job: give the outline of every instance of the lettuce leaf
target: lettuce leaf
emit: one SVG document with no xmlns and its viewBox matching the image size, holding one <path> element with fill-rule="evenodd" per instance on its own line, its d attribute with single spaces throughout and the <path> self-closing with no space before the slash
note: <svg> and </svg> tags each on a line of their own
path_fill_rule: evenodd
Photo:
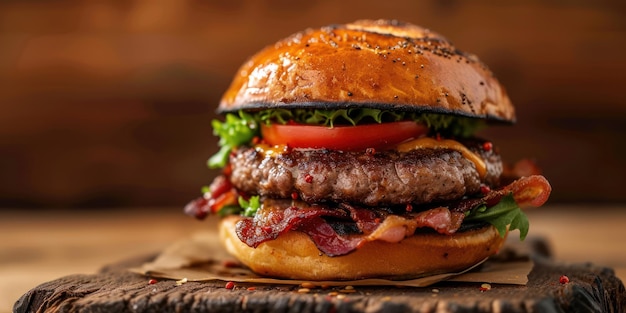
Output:
<svg viewBox="0 0 626 313">
<path fill-rule="evenodd" d="M 445 134 L 454 136 L 469 137 L 479 129 L 484 126 L 484 121 L 472 118 L 440 114 L 407 112 L 366 108 L 349 108 L 351 109 L 328 110 L 314 109 L 316 110 L 300 109 L 289 110 L 283 109 L 264 110 L 255 114 L 257 120 L 267 123 L 276 123 L 285 124 L 289 121 L 293 121 L 304 124 L 333 127 L 336 125 L 355 125 L 365 123 L 376 123 L 391 122 L 405 120 L 414 120 L 428 126 L 431 130 Z"/>
<path fill-rule="evenodd" d="M 529 226 L 529 222 L 527 217 L 515 201 L 511 193 L 501 199 L 499 203 L 489 208 L 488 208 L 483 204 L 469 211 L 468 212 L 464 220 L 469 222 L 476 221 L 484 221 L 489 223 L 496 228 L 501 237 L 505 236 L 508 225 L 510 231 L 519 230 L 520 236 L 520 240 L 524 240 L 528 234 Z"/>
<path fill-rule="evenodd" d="M 212 120 L 213 134 L 220 137 L 218 144 L 220 146 L 220 150 L 208 160 L 208 164 L 209 168 L 223 168 L 228 162 L 228 158 L 231 151 L 235 148 L 239 146 L 245 145 L 250 143 L 254 137 L 259 135 L 259 130 L 258 123 L 254 116 L 239 110 L 239 115 L 231 114 L 226 114 L 224 123 L 218 120 Z"/>
<path fill-rule="evenodd" d="M 241 196 L 237 199 L 242 210 L 242 215 L 248 217 L 253 217 L 261 206 L 259 196 L 253 196 L 246 200 L 242 197 Z"/>
<path fill-rule="evenodd" d="M 485 127 L 485 121 L 479 119 L 447 115 L 439 114 L 426 113 L 424 114 L 416 115 L 412 118 L 417 121 L 425 124 L 434 132 L 438 132 L 444 135 L 450 135 L 456 137 L 462 137 L 466 138 L 471 136 L 479 130 Z"/>
</svg>

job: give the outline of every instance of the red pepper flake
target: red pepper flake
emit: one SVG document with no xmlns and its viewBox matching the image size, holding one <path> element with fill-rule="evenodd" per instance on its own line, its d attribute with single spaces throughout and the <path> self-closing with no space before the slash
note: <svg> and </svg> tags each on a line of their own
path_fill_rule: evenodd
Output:
<svg viewBox="0 0 626 313">
<path fill-rule="evenodd" d="M 569 278 L 567 277 L 569 276 L 563 275 L 559 278 L 560 285 L 561 284 L 566 284 L 570 282 Z"/>
<path fill-rule="evenodd" d="M 312 183 L 313 181 L 313 176 L 309 174 L 306 174 L 305 177 L 305 182 L 308 183 Z"/>
<path fill-rule="evenodd" d="M 487 141 L 483 143 L 483 150 L 486 151 L 491 151 L 493 147 L 493 144 L 491 142 Z"/>
<path fill-rule="evenodd" d="M 150 279 L 148 282 L 148 284 L 152 285 L 157 283 L 158 281 L 155 279 Z"/>
<path fill-rule="evenodd" d="M 480 188 L 480 192 L 485 195 L 489 193 L 491 190 L 489 186 L 485 185 L 481 185 Z"/>
<path fill-rule="evenodd" d="M 231 281 L 230 281 L 226 283 L 225 286 L 226 289 L 233 289 L 235 287 L 235 283 Z"/>
<path fill-rule="evenodd" d="M 375 155 L 376 151 L 374 148 L 367 148 L 366 150 L 366 154 L 371 156 Z"/>
<path fill-rule="evenodd" d="M 294 191 L 294 192 L 291 193 L 291 197 L 293 200 L 297 200 L 299 197 L 298 193 Z"/>
<path fill-rule="evenodd" d="M 252 286 L 250 287 L 248 287 L 247 290 L 250 291 L 255 291 L 256 289 L 256 287 Z"/>
<path fill-rule="evenodd" d="M 487 291 L 491 289 L 491 285 L 487 283 L 483 283 L 479 289 L 482 293 L 483 292 Z"/>
<path fill-rule="evenodd" d="M 264 232 L 268 233 L 272 231 L 272 227 L 270 226 L 263 226 L 262 229 Z"/>
<path fill-rule="evenodd" d="M 406 205 L 406 210 L 407 212 L 411 212 L 413 209 L 412 205 L 409 203 Z"/>
</svg>

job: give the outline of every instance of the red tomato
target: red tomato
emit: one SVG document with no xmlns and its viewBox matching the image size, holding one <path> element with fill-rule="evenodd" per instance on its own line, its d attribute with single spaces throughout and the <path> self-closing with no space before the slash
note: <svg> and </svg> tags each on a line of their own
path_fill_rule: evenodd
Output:
<svg viewBox="0 0 626 313">
<path fill-rule="evenodd" d="M 359 125 L 355 126 L 334 126 L 334 127 L 293 124 L 282 125 L 282 124 L 261 125 L 261 133 L 266 143 L 273 145 L 285 144 L 294 148 L 324 148 L 336 150 L 363 150 L 368 148 L 381 149 L 387 148 L 407 140 L 420 137 L 428 132 L 428 127 L 413 121 L 400 121 L 388 123 Z"/>
</svg>

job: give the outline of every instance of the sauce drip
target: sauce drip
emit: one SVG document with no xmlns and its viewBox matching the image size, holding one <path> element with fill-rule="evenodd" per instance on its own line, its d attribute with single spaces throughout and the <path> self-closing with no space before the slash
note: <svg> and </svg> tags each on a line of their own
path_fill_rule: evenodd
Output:
<svg viewBox="0 0 626 313">
<path fill-rule="evenodd" d="M 481 178 L 484 178 L 487 172 L 485 163 L 479 156 L 457 141 L 449 139 L 438 140 L 427 137 L 424 137 L 416 139 L 398 145 L 396 149 L 400 152 L 408 152 L 412 150 L 427 148 L 434 149 L 448 149 L 455 150 L 461 153 L 463 156 L 474 164 Z"/>
</svg>

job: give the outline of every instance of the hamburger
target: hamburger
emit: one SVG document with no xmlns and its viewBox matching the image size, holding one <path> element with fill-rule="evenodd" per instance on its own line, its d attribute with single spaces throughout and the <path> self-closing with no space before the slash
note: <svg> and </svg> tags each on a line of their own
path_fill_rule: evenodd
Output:
<svg viewBox="0 0 626 313">
<path fill-rule="evenodd" d="M 266 47 L 244 63 L 223 96 L 216 111 L 225 118 L 211 122 L 215 133 L 219 138 L 220 151 L 208 160 L 209 167 L 223 169 L 199 198 L 185 206 L 185 212 L 200 219 L 210 215 L 219 215 L 219 236 L 226 249 L 242 263 L 260 275 L 303 280 L 349 280 L 369 278 L 407 279 L 466 269 L 497 253 L 509 231 L 518 230 L 522 240 L 528 232 L 528 219 L 520 208 L 545 204 L 551 190 L 548 181 L 534 170 L 518 173 L 507 169 L 493 143 L 476 135 L 478 129 L 495 124 L 515 123 L 515 110 L 503 87 L 489 70 L 476 56 L 460 51 L 441 35 L 418 26 L 391 20 L 361 20 L 349 24 L 328 26 L 299 32 Z"/>
</svg>

